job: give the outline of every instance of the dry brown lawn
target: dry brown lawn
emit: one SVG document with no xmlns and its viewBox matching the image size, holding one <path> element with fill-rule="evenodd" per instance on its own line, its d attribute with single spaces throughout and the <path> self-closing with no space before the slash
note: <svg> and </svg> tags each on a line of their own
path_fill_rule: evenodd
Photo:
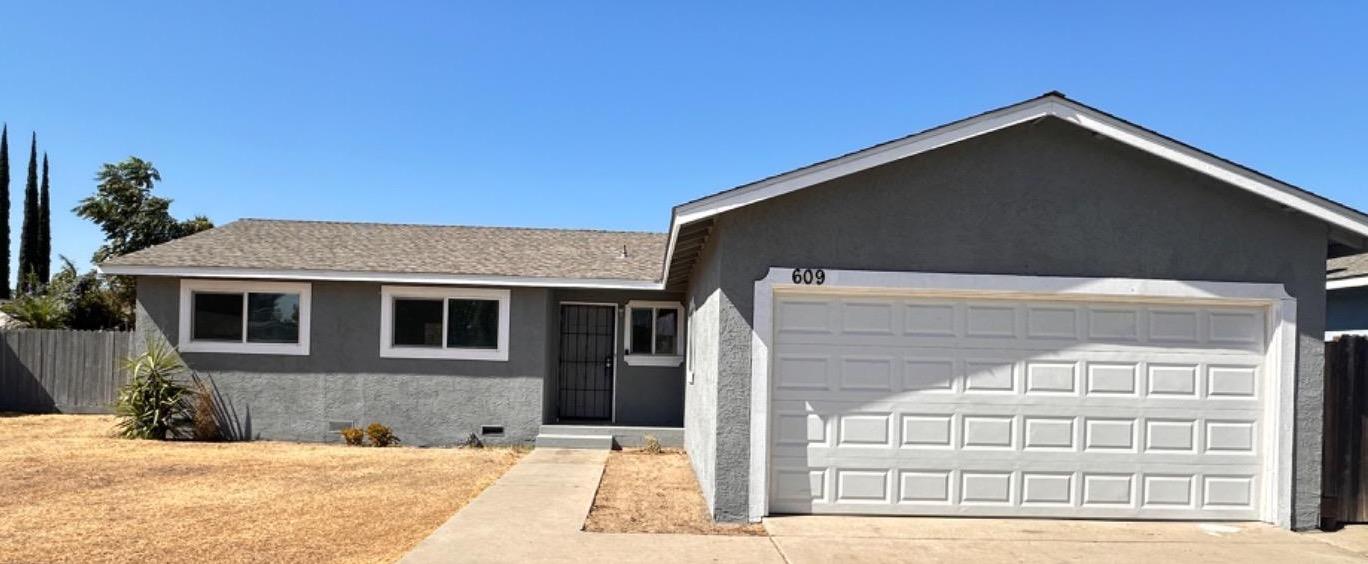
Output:
<svg viewBox="0 0 1368 564">
<path fill-rule="evenodd" d="M 584 529 L 593 532 L 709 534 L 726 535 L 766 535 L 760 524 L 733 525 L 716 523 L 710 518 L 687 455 L 683 452 L 670 450 L 654 455 L 635 450 L 611 452 L 592 508 Z"/>
<path fill-rule="evenodd" d="M 405 553 L 512 466 L 522 454 L 510 449 L 382 449 L 270 442 L 214 443 L 134 441 L 111 437 L 112 416 L 45 415 L 0 417 L 0 562 L 150 561 L 391 562 Z"/>
</svg>

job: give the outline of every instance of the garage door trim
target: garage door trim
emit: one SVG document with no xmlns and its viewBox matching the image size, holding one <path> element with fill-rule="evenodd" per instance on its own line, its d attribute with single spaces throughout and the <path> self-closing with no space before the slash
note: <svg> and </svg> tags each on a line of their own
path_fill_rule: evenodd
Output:
<svg viewBox="0 0 1368 564">
<path fill-rule="evenodd" d="M 1291 524 L 1293 414 L 1296 365 L 1296 302 L 1280 284 L 1137 279 L 863 271 L 822 269 L 822 277 L 803 277 L 800 269 L 776 267 L 755 284 L 752 343 L 751 428 L 749 486 L 749 515 L 756 522 L 769 513 L 770 377 L 774 332 L 773 313 L 775 294 L 868 294 L 925 297 L 1066 299 L 1076 301 L 1110 301 L 1253 306 L 1266 308 L 1269 340 L 1265 360 L 1269 390 L 1264 406 L 1270 421 L 1264 440 L 1264 474 L 1261 510 L 1262 520 L 1286 528 Z"/>
</svg>

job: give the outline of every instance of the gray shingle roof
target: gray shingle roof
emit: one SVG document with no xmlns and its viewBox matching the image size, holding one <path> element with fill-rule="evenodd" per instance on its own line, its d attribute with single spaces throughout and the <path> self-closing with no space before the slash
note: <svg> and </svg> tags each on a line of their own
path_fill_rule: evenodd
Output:
<svg viewBox="0 0 1368 564">
<path fill-rule="evenodd" d="M 244 219 L 204 232 L 106 261 L 102 266 L 211 267 L 280 270 L 319 270 L 416 274 L 479 275 L 655 281 L 659 278 L 668 235 L 661 233 L 582 230 L 420 225 Z"/>
<path fill-rule="evenodd" d="M 1352 255 L 1329 259 L 1327 262 L 1327 280 L 1333 280 L 1351 278 L 1364 276 L 1368 276 L 1368 253 Z"/>
</svg>

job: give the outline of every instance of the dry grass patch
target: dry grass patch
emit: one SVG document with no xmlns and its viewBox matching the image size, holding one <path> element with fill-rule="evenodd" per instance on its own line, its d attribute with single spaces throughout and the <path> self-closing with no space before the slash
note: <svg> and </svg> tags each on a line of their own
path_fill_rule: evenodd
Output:
<svg viewBox="0 0 1368 564">
<path fill-rule="evenodd" d="M 390 562 L 404 554 L 512 466 L 522 454 L 512 449 L 467 450 L 399 448 L 378 449 L 274 442 L 230 443 L 155 442 L 118 439 L 110 435 L 115 419 L 104 416 L 43 415 L 0 418 L 0 561 L 61 561 Z"/>
<path fill-rule="evenodd" d="M 593 532 L 706 534 L 723 535 L 766 535 L 760 524 L 715 524 L 710 517 L 686 454 L 676 450 L 667 450 L 659 454 L 650 454 L 639 451 L 623 451 L 610 454 L 594 503 L 584 529 Z"/>
</svg>

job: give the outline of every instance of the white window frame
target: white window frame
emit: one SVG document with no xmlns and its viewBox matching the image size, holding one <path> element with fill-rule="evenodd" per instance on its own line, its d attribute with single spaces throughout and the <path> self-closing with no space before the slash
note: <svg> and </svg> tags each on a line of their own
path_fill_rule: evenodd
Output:
<svg viewBox="0 0 1368 564">
<path fill-rule="evenodd" d="M 493 361 L 507 361 L 509 357 L 510 314 L 511 290 L 505 289 L 458 288 L 387 286 L 381 287 L 380 357 L 385 358 L 438 359 Z M 499 302 L 499 310 L 497 348 L 492 349 L 460 348 L 447 347 L 447 336 L 449 308 L 446 303 L 450 299 L 494 300 Z M 440 299 L 443 303 L 442 337 L 440 347 L 393 346 L 393 306 L 395 299 Z"/>
<path fill-rule="evenodd" d="M 266 282 L 227 280 L 182 279 L 180 283 L 178 349 L 182 352 L 205 353 L 256 354 L 304 356 L 310 355 L 311 299 L 311 283 Z M 299 295 L 299 338 L 297 343 L 256 343 L 247 341 L 247 324 L 246 297 L 247 293 L 291 293 Z M 193 339 L 193 294 L 202 293 L 243 293 L 242 342 L 198 340 Z"/>
<path fill-rule="evenodd" d="M 685 313 L 683 306 L 679 302 L 659 301 L 647 301 L 633 300 L 628 302 L 624 318 L 624 351 L 632 342 L 632 309 L 653 309 L 652 326 L 652 346 L 654 350 L 655 340 L 654 330 L 655 322 L 655 309 L 675 309 L 677 313 L 676 339 L 675 354 L 666 355 L 650 353 L 642 353 L 634 351 L 630 354 L 624 353 L 624 361 L 630 366 L 653 366 L 678 367 L 683 363 L 685 339 L 683 334 Z"/>
</svg>

